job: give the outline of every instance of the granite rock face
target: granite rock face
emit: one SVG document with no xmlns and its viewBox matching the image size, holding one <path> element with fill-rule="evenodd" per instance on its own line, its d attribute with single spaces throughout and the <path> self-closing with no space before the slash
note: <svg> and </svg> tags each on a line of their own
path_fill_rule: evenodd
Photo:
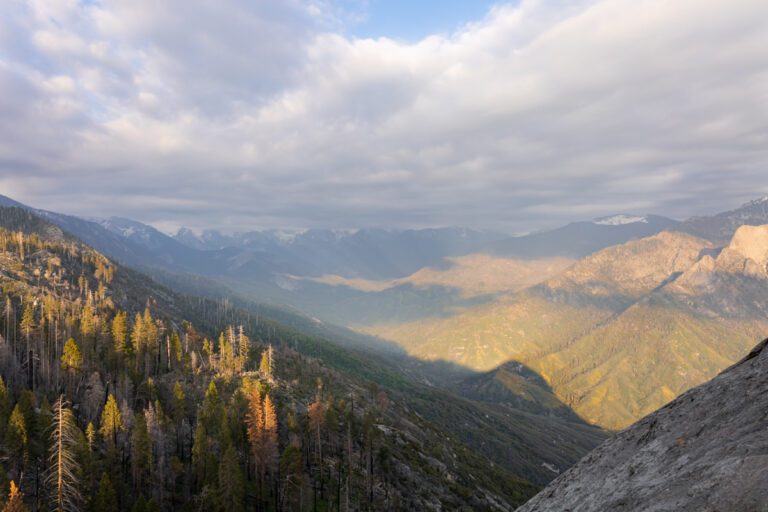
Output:
<svg viewBox="0 0 768 512">
<path fill-rule="evenodd" d="M 768 512 L 768 339 L 752 350 L 749 355 L 708 382 L 688 391 L 667 405 L 610 438 L 520 508 L 519 512 L 544 511 L 572 512 L 605 511 L 744 511 Z"/>
</svg>

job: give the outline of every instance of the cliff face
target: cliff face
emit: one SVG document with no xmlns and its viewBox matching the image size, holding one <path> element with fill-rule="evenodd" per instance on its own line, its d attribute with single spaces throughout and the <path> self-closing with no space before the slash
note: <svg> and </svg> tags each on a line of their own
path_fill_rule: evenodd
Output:
<svg viewBox="0 0 768 512">
<path fill-rule="evenodd" d="M 768 511 L 768 340 L 764 340 L 741 361 L 724 371 L 714 379 L 687 392 L 666 406 L 612 437 L 559 477 L 517 511 L 659 511 Z"/>
</svg>

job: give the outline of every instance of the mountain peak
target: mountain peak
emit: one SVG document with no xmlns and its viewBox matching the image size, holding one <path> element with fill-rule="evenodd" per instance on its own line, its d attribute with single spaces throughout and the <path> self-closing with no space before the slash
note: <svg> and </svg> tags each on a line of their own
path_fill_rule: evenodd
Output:
<svg viewBox="0 0 768 512">
<path fill-rule="evenodd" d="M 745 257 L 764 267 L 768 259 L 768 224 L 764 225 L 758 226 L 745 225 L 738 228 L 729 246 L 729 249 L 736 251 Z"/>
<path fill-rule="evenodd" d="M 768 196 L 764 196 L 764 197 L 752 200 L 747 202 L 742 205 L 741 204 L 741 208 L 745 208 L 753 206 L 760 205 L 766 203 L 768 203 Z"/>
</svg>

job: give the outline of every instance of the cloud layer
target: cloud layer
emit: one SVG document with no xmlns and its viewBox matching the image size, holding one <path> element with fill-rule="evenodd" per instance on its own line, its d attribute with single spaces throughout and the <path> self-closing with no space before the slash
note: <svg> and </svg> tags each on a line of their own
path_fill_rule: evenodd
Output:
<svg viewBox="0 0 768 512">
<path fill-rule="evenodd" d="M 219 2 L 11 0 L 0 7 L 0 192 L 36 206 L 87 216 L 126 215 L 169 230 L 178 225 L 239 230 L 254 228 L 461 225 L 520 231 L 616 212 L 659 213 L 679 217 L 716 211 L 768 192 L 768 4 L 763 0 L 683 0 L 529 1 L 493 7 L 486 17 L 449 36 L 431 36 L 416 43 L 344 37 L 345 11 L 329 2 L 294 0 L 251 2 L 224 0 Z"/>
</svg>

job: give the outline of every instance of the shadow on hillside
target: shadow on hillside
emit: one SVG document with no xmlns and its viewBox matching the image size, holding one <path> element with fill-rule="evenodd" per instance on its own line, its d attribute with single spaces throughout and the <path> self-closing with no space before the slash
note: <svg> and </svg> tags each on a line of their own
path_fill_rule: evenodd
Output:
<svg viewBox="0 0 768 512">
<path fill-rule="evenodd" d="M 406 355 L 395 356 L 374 353 L 369 350 L 359 349 L 388 366 L 393 368 L 419 386 L 410 390 L 409 406 L 422 416 L 448 432 L 452 432 L 463 442 L 479 451 L 491 460 L 504 466 L 539 485 L 545 485 L 607 438 L 610 432 L 588 423 L 554 395 L 550 387 L 542 377 L 522 363 L 510 361 L 489 372 L 478 372 L 461 365 L 442 360 L 428 361 Z M 387 389 L 387 383 L 374 380 L 382 388 Z"/>
</svg>

